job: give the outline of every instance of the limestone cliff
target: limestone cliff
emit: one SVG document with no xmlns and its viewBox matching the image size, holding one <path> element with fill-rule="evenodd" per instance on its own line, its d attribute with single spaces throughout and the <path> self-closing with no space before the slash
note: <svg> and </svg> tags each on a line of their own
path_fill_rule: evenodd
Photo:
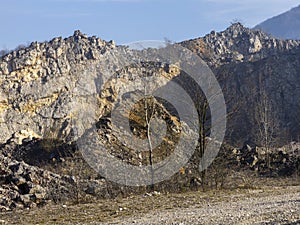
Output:
<svg viewBox="0 0 300 225">
<path fill-rule="evenodd" d="M 80 102 L 86 94 L 93 91 L 89 85 L 88 76 L 90 68 L 95 70 L 96 66 L 93 66 L 106 51 L 115 47 L 113 42 L 107 42 L 95 37 L 88 37 L 82 34 L 78 31 L 75 31 L 74 35 L 68 38 L 55 38 L 49 42 L 39 43 L 33 43 L 27 48 L 14 51 L 3 57 L 0 62 L 0 141 L 4 142 L 14 135 L 22 141 L 17 133 L 21 133 L 24 137 L 45 136 L 50 129 L 56 129 L 58 135 L 65 139 L 73 132 L 69 125 L 72 118 L 80 109 L 78 108 L 84 108 L 84 102 Z"/>
<path fill-rule="evenodd" d="M 76 140 L 85 129 L 77 129 L 73 128 L 74 120 L 82 115 L 82 111 L 90 107 L 94 107 L 95 102 L 89 102 L 86 96 L 97 93 L 103 88 L 107 91 L 100 94 L 105 97 L 96 102 L 101 106 L 94 118 L 99 118 L 103 115 L 112 98 L 117 95 L 116 90 L 102 83 L 101 76 L 108 71 L 116 71 L 117 60 L 112 54 L 108 60 L 106 52 L 115 48 L 120 49 L 126 54 L 127 49 L 121 46 L 115 46 L 113 41 L 107 42 L 95 37 L 88 37 L 75 30 L 74 35 L 68 38 L 55 38 L 49 42 L 41 43 L 33 43 L 27 48 L 14 51 L 3 57 L 0 62 L 0 126 L 1 132 L 0 141 L 4 142 L 13 137 L 20 143 L 25 137 L 44 137 L 54 132 L 62 139 L 68 141 Z M 259 92 L 258 84 L 265 86 L 268 94 L 272 98 L 279 115 L 279 122 L 288 134 L 293 137 L 297 137 L 299 130 L 296 117 L 298 101 L 296 97 L 298 93 L 299 49 L 300 41 L 274 39 L 263 33 L 246 28 L 237 22 L 221 33 L 212 32 L 204 37 L 179 43 L 204 59 L 216 74 L 223 88 L 229 111 L 239 110 L 229 123 L 230 133 L 239 133 L 244 135 L 233 135 L 235 141 L 242 142 L 250 138 L 255 129 L 249 133 L 248 131 L 254 127 L 253 116 L 248 108 L 252 108 Z M 161 74 L 167 74 L 167 66 L 161 65 Z M 123 78 L 124 82 L 134 78 L 129 74 Z M 239 126 L 236 118 L 243 118 L 243 124 Z M 170 80 L 173 75 L 168 75 Z"/>
<path fill-rule="evenodd" d="M 188 121 L 179 117 L 175 107 L 162 99 L 149 97 L 136 101 L 134 105 L 117 119 L 129 121 L 130 131 L 113 134 L 112 112 L 122 105 L 128 106 L 138 93 L 130 91 L 137 87 L 143 87 L 143 80 L 150 81 L 152 86 L 167 89 L 170 80 L 182 86 L 198 107 L 203 101 L 204 97 L 200 89 L 178 68 L 177 63 L 146 62 L 140 59 L 141 55 L 155 50 L 136 51 L 124 46 L 116 46 L 113 41 L 107 42 L 95 37 L 89 37 L 76 30 L 73 36 L 66 38 L 55 38 L 49 42 L 39 43 L 32 43 L 29 47 L 11 52 L 0 59 L 0 162 L 0 182 L 2 186 L 0 190 L 0 211 L 43 204 L 45 199 L 55 199 L 49 195 L 57 192 L 71 198 L 78 197 L 72 187 L 84 184 L 81 193 L 104 197 L 116 196 L 120 193 L 126 193 L 125 187 L 110 183 L 99 175 L 95 174 L 78 153 L 78 147 L 75 143 L 83 137 L 88 137 L 90 128 L 94 126 L 98 139 L 109 153 L 123 162 L 138 167 L 162 161 L 171 154 L 181 138 L 192 137 L 195 133 Z M 245 141 L 254 142 L 258 124 L 255 120 L 255 108 L 260 97 L 264 91 L 270 100 L 279 127 L 277 144 L 285 143 L 291 139 L 297 139 L 300 133 L 300 122 L 298 118 L 300 102 L 300 79 L 300 41 L 274 39 L 263 33 L 246 28 L 237 22 L 221 33 L 212 32 L 204 37 L 179 43 L 204 59 L 215 74 L 223 90 L 229 114 L 226 141 L 234 145 L 242 146 Z M 266 166 L 265 154 L 257 148 L 231 149 L 223 146 L 218 158 L 208 172 L 213 179 L 221 175 L 223 179 L 230 170 L 251 169 L 268 173 L 271 168 L 280 168 L 279 174 L 286 175 L 286 168 L 293 173 L 299 169 L 299 156 L 282 150 L 271 155 L 274 159 L 270 167 Z M 197 188 L 206 181 L 200 177 L 198 169 L 200 156 L 199 147 L 203 143 L 197 142 L 196 152 L 184 167 L 173 169 L 178 172 L 168 180 L 157 185 L 163 190 L 180 190 Z M 152 116 L 165 121 L 166 127 L 157 123 L 150 132 L 155 135 L 155 131 L 167 131 L 160 145 L 153 149 L 151 157 L 149 151 L 136 151 L 130 147 L 131 133 L 137 137 L 145 140 L 149 134 L 145 120 L 146 104 L 150 107 Z M 88 138 L 83 146 L 95 144 Z M 204 145 L 212 139 L 203 138 Z M 182 147 L 190 150 L 190 145 Z M 183 106 L 190 103 L 182 101 Z M 52 190 L 46 189 L 51 184 Z M 208 112 L 207 120 L 211 120 Z M 134 189 L 129 189 L 130 194 Z"/>
<path fill-rule="evenodd" d="M 275 39 L 260 31 L 243 27 L 241 24 L 237 23 L 220 33 L 212 32 L 204 37 L 192 40 L 182 42 L 182 45 L 193 51 L 203 58 L 210 65 L 218 79 L 222 87 L 227 103 L 228 111 L 231 115 L 228 118 L 227 140 L 232 144 L 242 146 L 245 141 L 255 141 L 255 135 L 258 131 L 258 125 L 255 119 L 255 108 L 263 91 L 267 95 L 276 115 L 276 121 L 280 128 L 278 132 L 278 144 L 285 144 L 288 139 L 292 139 L 297 140 L 300 131 L 298 115 L 300 103 L 298 96 L 300 96 L 299 82 L 300 62 L 300 41 Z"/>
</svg>

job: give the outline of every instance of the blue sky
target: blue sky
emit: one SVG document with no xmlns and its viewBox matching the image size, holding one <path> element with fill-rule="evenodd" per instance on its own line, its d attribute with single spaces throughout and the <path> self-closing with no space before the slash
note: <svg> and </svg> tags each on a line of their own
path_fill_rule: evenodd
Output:
<svg viewBox="0 0 300 225">
<path fill-rule="evenodd" d="M 27 44 L 33 41 L 42 41 L 49 40 L 57 36 L 67 37 L 73 34 L 74 30 L 80 29 L 84 33 L 91 35 L 95 35 L 106 40 L 114 39 L 118 45 L 141 40 L 163 40 L 167 38 L 173 41 L 179 41 L 202 36 L 208 33 L 212 30 L 220 31 L 229 26 L 231 22 L 237 19 L 247 26 L 251 27 L 270 17 L 274 16 L 300 4 L 299 0 L 0 0 L 1 5 L 0 24 L 1 22 L 0 37 L 0 49 L 7 48 L 11 49 L 20 44 Z"/>
</svg>

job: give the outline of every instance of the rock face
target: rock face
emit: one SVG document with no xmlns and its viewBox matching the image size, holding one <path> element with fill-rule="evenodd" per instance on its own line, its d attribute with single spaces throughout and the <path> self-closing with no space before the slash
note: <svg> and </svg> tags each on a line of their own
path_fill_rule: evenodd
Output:
<svg viewBox="0 0 300 225">
<path fill-rule="evenodd" d="M 255 119 L 255 111 L 262 94 L 267 96 L 276 116 L 275 120 L 278 125 L 279 129 L 278 137 L 282 137 L 283 141 L 278 139 L 279 144 L 285 144 L 286 135 L 296 140 L 300 130 L 297 115 L 300 103 L 297 96 L 300 96 L 299 81 L 299 71 L 300 41 L 290 40 L 281 40 L 273 38 L 259 31 L 246 28 L 237 22 L 220 34 L 213 32 L 205 37 L 184 42 L 181 44 L 205 59 L 212 68 L 222 87 L 227 105 L 227 111 L 233 115 L 228 118 L 228 139 L 232 144 L 242 146 L 245 141 L 257 141 L 254 136 L 258 131 L 258 123 Z"/>
<path fill-rule="evenodd" d="M 179 119 L 178 112 L 167 102 L 157 98 L 139 99 L 134 106 L 119 117 L 129 120 L 131 131 L 112 134 L 113 123 L 111 118 L 114 107 L 128 106 L 131 99 L 137 99 L 137 93 L 128 91 L 143 86 L 142 80 L 150 79 L 153 87 L 167 88 L 169 81 L 185 82 L 182 87 L 193 89 L 188 79 L 179 80 L 185 75 L 175 64 L 141 62 L 139 53 L 124 46 L 115 46 L 113 41 L 107 42 L 95 37 L 88 37 L 76 30 L 74 35 L 68 38 L 55 38 L 49 42 L 41 43 L 32 43 L 29 47 L 12 52 L 0 59 L 0 141 L 1 145 L 0 162 L 0 204 L 3 210 L 28 207 L 42 204 L 48 200 L 58 200 L 54 193 L 60 193 L 68 199 L 78 197 L 78 184 L 86 194 L 104 197 L 117 195 L 103 178 L 90 173 L 88 166 L 82 167 L 82 156 L 78 156 L 78 150 L 74 144 L 83 137 L 91 127 L 95 128 L 99 142 L 107 147 L 110 154 L 129 164 L 136 166 L 148 165 L 165 159 L 172 153 L 180 138 L 193 136 L 195 132 L 187 121 Z M 240 145 L 247 140 L 255 141 L 256 128 L 253 110 L 257 104 L 257 100 L 263 91 L 268 95 L 275 110 L 281 130 L 278 136 L 283 137 L 283 132 L 289 137 L 297 138 L 300 131 L 300 124 L 296 116 L 299 112 L 300 81 L 298 76 L 300 72 L 300 41 L 285 41 L 272 38 L 261 32 L 248 29 L 239 24 L 234 24 L 226 30 L 220 33 L 212 32 L 206 37 L 178 43 L 201 56 L 216 74 L 224 93 L 230 117 L 226 141 L 235 145 Z M 167 134 L 159 147 L 153 149 L 151 157 L 149 151 L 139 152 L 131 150 L 129 133 L 143 139 L 147 139 L 147 129 L 145 104 L 151 105 L 151 115 L 166 122 L 167 126 L 154 126 L 150 133 L 156 135 L 155 131 L 165 130 Z M 173 184 L 179 185 L 179 191 L 186 185 L 198 188 L 201 182 L 198 170 L 199 158 L 198 151 L 183 169 L 165 183 L 159 184 L 162 189 L 166 187 L 175 190 Z M 264 168 L 265 160 L 261 150 L 257 149 L 246 151 L 242 149 L 229 157 L 232 164 L 244 166 L 248 168 Z M 295 162 L 290 155 L 282 151 L 272 155 L 274 166 L 280 168 L 279 175 L 286 168 L 298 168 L 299 160 Z M 75 174 L 71 174 L 71 168 L 82 168 Z M 218 161 L 226 168 L 225 156 Z M 220 174 L 220 168 L 217 163 L 212 167 Z M 199 87 L 188 92 L 192 95 L 199 91 Z M 118 136 L 125 137 L 125 141 L 116 140 Z M 124 187 L 120 187 L 119 192 L 125 192 Z M 63 174 L 67 167 L 69 174 Z M 128 88 L 124 93 L 124 85 Z"/>
<path fill-rule="evenodd" d="M 57 138 L 69 142 L 76 140 L 85 130 L 84 125 L 78 125 L 74 128 L 74 121 L 88 119 L 84 115 L 88 109 L 100 106 L 94 119 L 99 118 L 107 113 L 107 109 L 117 95 L 114 85 L 103 84 L 104 72 L 116 71 L 116 65 L 123 65 L 112 52 L 108 61 L 107 51 L 115 48 L 126 55 L 129 50 L 120 46 L 116 47 L 113 42 L 106 42 L 94 37 L 88 37 L 76 31 L 73 36 L 65 39 L 57 38 L 45 43 L 32 43 L 30 47 L 13 52 L 3 57 L 0 62 L 0 126 L 1 132 L 0 139 L 2 143 L 14 136 L 17 142 L 21 143 L 23 139 L 42 138 Z M 214 71 L 223 89 L 227 103 L 228 110 L 232 113 L 236 108 L 240 108 L 229 122 L 231 135 L 228 139 L 235 145 L 235 142 L 242 143 L 246 140 L 255 138 L 251 135 L 255 132 L 253 111 L 246 108 L 253 108 L 263 88 L 272 101 L 273 107 L 278 115 L 278 124 L 292 137 L 296 137 L 299 132 L 299 122 L 297 117 L 299 101 L 295 96 L 299 96 L 298 80 L 299 66 L 299 50 L 300 41 L 289 40 L 285 41 L 272 38 L 262 32 L 249 29 L 238 23 L 219 33 L 212 32 L 204 37 L 180 43 L 203 58 Z M 97 104 L 86 96 L 98 94 L 100 89 L 105 89 Z M 133 77 L 130 73 L 122 78 L 127 85 Z M 169 69 L 162 65 L 161 72 L 167 74 Z M 174 76 L 171 71 L 168 76 Z M 240 120 L 244 123 L 239 125 Z"/>
<path fill-rule="evenodd" d="M 73 36 L 64 39 L 60 38 L 55 38 L 49 42 L 41 43 L 32 43 L 29 47 L 11 52 L 0 59 L 0 127 L 1 131 L 0 138 L 1 145 L 0 160 L 1 164 L 0 171 L 0 210 L 9 210 L 17 208 L 25 208 L 45 204 L 48 200 L 57 201 L 71 201 L 76 200 L 79 189 L 83 192 L 106 196 L 101 187 L 107 190 L 105 182 L 100 180 L 88 181 L 79 180 L 79 177 L 55 173 L 55 164 L 52 163 L 52 173 L 46 167 L 52 160 L 56 160 L 65 147 L 59 147 L 63 143 L 70 143 L 79 137 L 81 128 L 74 129 L 73 117 L 80 117 L 80 113 L 87 109 L 95 108 L 95 102 L 89 102 L 87 95 L 97 93 L 95 84 L 101 84 L 101 82 L 93 80 L 99 72 L 95 65 L 106 51 L 115 48 L 113 41 L 107 42 L 95 37 L 88 37 L 79 31 L 75 31 Z M 81 132 L 85 132 L 82 127 Z M 71 165 L 67 165 L 69 170 Z"/>
<path fill-rule="evenodd" d="M 299 40 L 300 38 L 300 33 L 299 29 L 300 23 L 300 5 L 297 7 L 293 8 L 290 10 L 286 12 L 266 20 L 256 26 L 255 25 L 255 29 L 259 29 L 264 31 L 264 32 L 268 33 L 277 38 L 286 39 L 295 39 Z"/>
<path fill-rule="evenodd" d="M 1 118 L 0 129 L 1 153 L 3 157 L 1 180 L 4 186 L 1 195 L 4 202 L 0 202 L 4 210 L 18 208 L 35 206 L 49 200 L 59 201 L 62 195 L 67 199 L 74 199 L 78 193 L 78 185 L 80 185 L 80 191 L 86 194 L 107 197 L 115 196 L 125 191 L 116 189 L 108 191 L 107 183 L 92 173 L 90 168 L 83 162 L 82 157 L 73 144 L 93 125 L 98 129 L 100 141 L 112 149 L 110 153 L 126 162 L 137 166 L 149 164 L 148 152 L 142 152 L 137 154 L 128 147 L 128 143 L 115 141 L 116 137 L 111 132 L 111 123 L 109 116 L 112 112 L 113 105 L 127 105 L 133 93 L 123 93 L 121 88 L 125 85 L 134 90 L 137 85 L 144 85 L 136 83 L 140 76 L 149 77 L 154 76 L 158 78 L 153 85 L 160 86 L 179 74 L 177 67 L 173 65 L 158 64 L 154 65 L 127 65 L 121 59 L 120 54 L 136 57 L 130 49 L 121 46 L 116 47 L 113 42 L 106 42 L 94 37 L 87 37 L 76 30 L 73 36 L 65 39 L 56 38 L 46 43 L 33 43 L 27 48 L 15 51 L 3 57 L 0 62 Z M 153 104 L 153 114 L 162 117 L 168 124 L 165 130 L 173 133 L 164 139 L 162 148 L 154 149 L 153 162 L 158 161 L 167 157 L 176 143 L 176 137 L 180 132 L 178 118 L 168 110 L 164 103 L 154 99 L 147 104 Z M 142 100 L 136 106 L 137 111 L 132 111 L 129 115 L 132 131 L 138 136 L 145 138 L 145 125 L 143 121 L 144 114 Z M 10 164 L 19 164 L 27 170 L 14 172 L 10 168 Z M 27 178 L 27 173 L 35 174 L 38 178 L 37 185 Z M 44 195 L 38 201 L 34 189 L 38 189 Z M 14 197 L 9 195 L 9 190 L 14 190 Z M 170 152 L 163 150 L 169 145 Z M 118 48 L 118 54 L 113 51 Z M 106 74 L 111 78 L 108 80 Z"/>
<path fill-rule="evenodd" d="M 112 42 L 105 42 L 98 38 L 94 37 L 89 38 L 76 30 L 73 36 L 65 39 L 59 38 L 55 38 L 49 42 L 41 43 L 33 43 L 27 48 L 15 51 L 3 57 L 0 62 L 0 126 L 1 132 L 0 137 L 0 141 L 4 142 L 10 138 L 14 133 L 21 133 L 18 140 L 40 136 L 45 136 L 48 131 L 45 127 L 56 129 L 60 136 L 65 139 L 72 135 L 72 127 L 68 126 L 73 115 L 76 115 L 76 111 L 80 111 L 79 106 L 85 107 L 83 102 L 79 103 L 81 98 L 91 91 L 91 87 L 82 85 L 84 80 L 89 78 L 84 75 L 88 73 L 89 64 L 96 61 L 107 49 L 111 49 L 115 47 Z"/>
</svg>

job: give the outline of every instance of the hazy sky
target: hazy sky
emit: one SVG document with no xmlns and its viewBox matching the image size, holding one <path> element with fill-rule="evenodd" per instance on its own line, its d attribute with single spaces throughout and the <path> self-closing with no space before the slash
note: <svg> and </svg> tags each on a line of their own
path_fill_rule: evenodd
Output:
<svg viewBox="0 0 300 225">
<path fill-rule="evenodd" d="M 299 0 L 0 0 L 1 6 L 0 20 L 1 25 L 0 34 L 0 48 L 7 48 L 11 49 L 20 44 L 25 44 L 35 41 L 40 41 L 49 40 L 57 36 L 67 37 L 73 34 L 74 30 L 80 29 L 85 34 L 98 36 L 106 40 L 115 40 L 117 44 L 122 44 L 135 41 L 144 40 L 161 40 L 167 38 L 173 41 L 179 41 L 202 36 L 212 30 L 220 31 L 229 26 L 231 22 L 237 19 L 247 26 L 252 27 L 257 24 L 270 17 L 274 16 L 300 4 Z"/>
</svg>

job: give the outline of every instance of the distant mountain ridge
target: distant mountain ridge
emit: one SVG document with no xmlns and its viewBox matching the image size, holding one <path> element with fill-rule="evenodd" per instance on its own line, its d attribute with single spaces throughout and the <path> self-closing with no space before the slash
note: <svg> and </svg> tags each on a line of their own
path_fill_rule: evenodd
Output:
<svg viewBox="0 0 300 225">
<path fill-rule="evenodd" d="M 288 39 L 295 39 L 299 40 L 300 38 L 300 5 L 286 12 L 266 20 L 256 26 L 255 25 L 255 29 L 260 29 L 267 33 L 268 33 L 277 38 Z"/>
</svg>

